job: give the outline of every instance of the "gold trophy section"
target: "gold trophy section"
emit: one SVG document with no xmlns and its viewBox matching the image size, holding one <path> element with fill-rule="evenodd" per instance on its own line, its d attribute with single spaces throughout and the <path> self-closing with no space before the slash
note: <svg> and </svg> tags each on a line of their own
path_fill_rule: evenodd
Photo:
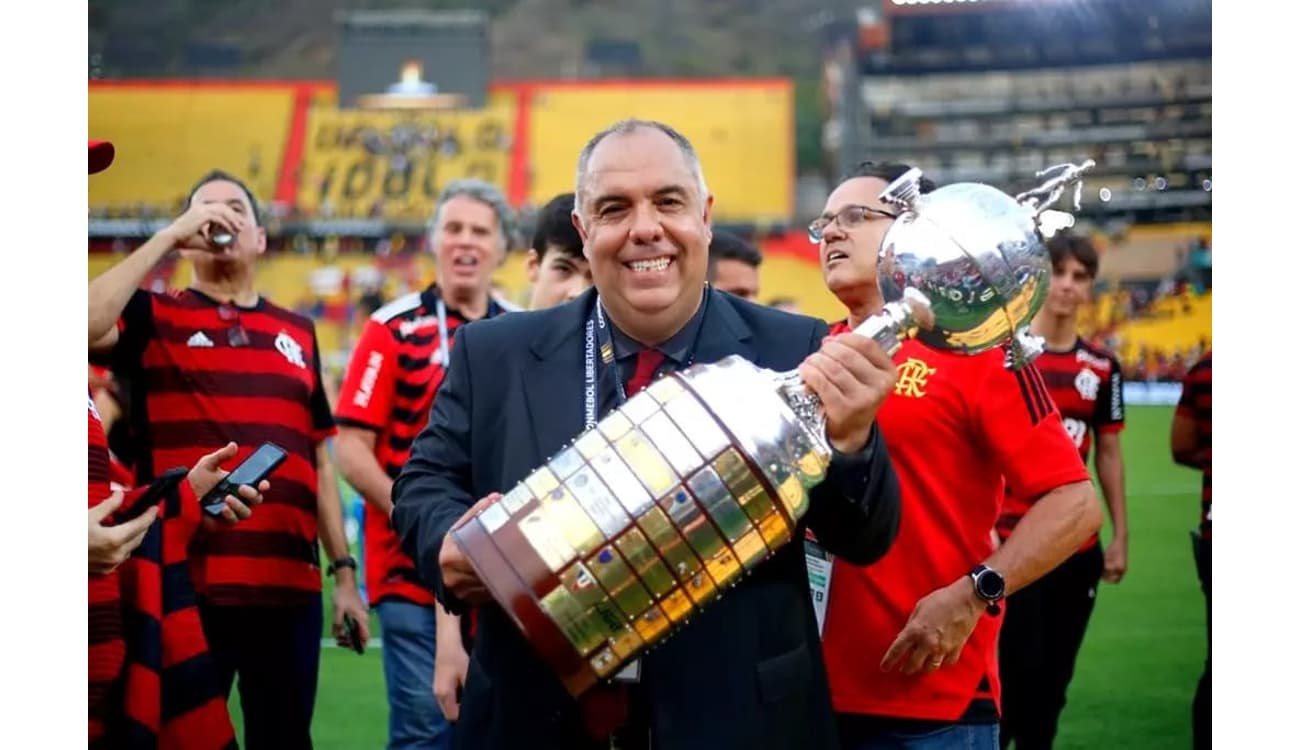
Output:
<svg viewBox="0 0 1300 750">
<path fill-rule="evenodd" d="M 639 393 L 453 534 L 489 590 L 573 695 L 577 696 L 657 642 L 790 539 L 797 519 L 784 494 L 777 494 L 762 473 L 720 428 L 718 418 L 673 375 Z"/>
</svg>

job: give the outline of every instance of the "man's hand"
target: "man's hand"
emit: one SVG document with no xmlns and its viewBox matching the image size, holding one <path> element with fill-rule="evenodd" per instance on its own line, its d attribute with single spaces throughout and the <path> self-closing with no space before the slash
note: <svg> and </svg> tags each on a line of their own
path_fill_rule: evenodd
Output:
<svg viewBox="0 0 1300 750">
<path fill-rule="evenodd" d="M 104 526 L 103 521 L 121 506 L 124 496 L 123 491 L 115 490 L 107 499 L 88 510 L 88 570 L 90 574 L 107 574 L 123 563 L 142 542 L 158 511 L 156 506 L 149 509 L 135 519 L 117 526 Z"/>
<path fill-rule="evenodd" d="M 188 474 L 188 481 L 197 498 L 201 498 L 230 473 L 221 468 L 221 463 L 231 459 L 236 455 L 238 448 L 237 443 L 231 442 L 219 450 L 202 457 Z M 263 501 L 262 493 L 268 492 L 270 485 L 269 481 L 263 479 L 257 488 L 242 484 L 238 489 L 239 498 L 229 494 L 224 498 L 226 506 L 221 513 L 222 519 L 227 523 L 232 525 L 251 516 L 251 509 Z"/>
<path fill-rule="evenodd" d="M 985 614 L 987 605 L 975 595 L 972 582 L 964 577 L 952 584 L 929 594 L 918 602 L 906 625 L 888 649 L 881 663 L 882 670 L 888 672 L 901 664 L 903 674 L 912 675 L 924 669 L 932 671 L 946 664 L 955 663 L 981 616 Z"/>
<path fill-rule="evenodd" d="M 1103 579 L 1110 583 L 1119 583 L 1127 572 L 1128 546 L 1126 537 L 1115 537 L 1109 546 L 1105 547 L 1104 558 Z"/>
<path fill-rule="evenodd" d="M 827 338 L 819 350 L 808 357 L 797 369 L 805 384 L 820 398 L 825 409 L 827 423 L 826 432 L 832 446 L 842 453 L 856 453 L 865 447 L 877 412 L 886 397 L 893 391 L 897 378 L 896 369 L 891 359 L 877 343 L 861 335 L 851 333 Z"/>
<path fill-rule="evenodd" d="M 439 555 L 439 562 L 445 587 L 458 599 L 469 604 L 478 604 L 491 601 L 491 595 L 479 579 L 473 567 L 449 532 L 444 538 Z M 491 493 L 477 502 L 469 509 L 453 524 L 452 529 L 458 528 L 472 518 L 480 511 L 501 497 L 501 493 Z"/>
<path fill-rule="evenodd" d="M 446 719 L 450 722 L 456 722 L 459 716 L 460 692 L 465 684 L 469 658 L 462 641 L 460 629 L 460 618 L 445 612 L 441 605 L 435 603 L 436 617 L 436 641 L 433 690 L 436 699 Z"/>
<path fill-rule="evenodd" d="M 160 232 L 166 236 L 173 248 L 184 250 L 197 250 L 211 252 L 221 252 L 225 249 L 212 244 L 209 237 L 222 228 L 238 236 L 250 223 L 249 219 L 222 203 L 198 203 L 190 206 L 188 210 Z"/>
<path fill-rule="evenodd" d="M 344 621 L 345 615 L 350 615 L 356 622 L 361 646 L 367 645 L 370 637 L 368 609 L 360 597 L 354 571 L 350 568 L 339 568 L 335 574 L 336 580 L 332 598 L 333 610 L 333 632 L 338 645 L 345 648 L 352 646 Z"/>
</svg>

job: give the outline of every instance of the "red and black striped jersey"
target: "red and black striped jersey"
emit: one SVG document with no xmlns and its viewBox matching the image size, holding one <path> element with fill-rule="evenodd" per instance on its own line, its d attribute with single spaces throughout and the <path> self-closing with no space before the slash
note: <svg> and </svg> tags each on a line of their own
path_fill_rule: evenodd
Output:
<svg viewBox="0 0 1300 750">
<path fill-rule="evenodd" d="M 443 306 L 444 326 L 439 324 L 439 290 L 434 285 L 422 292 L 414 292 L 397 299 L 376 311 L 368 321 L 352 354 L 340 391 L 335 415 L 338 424 L 361 427 L 376 432 L 375 456 L 390 478 L 396 479 L 409 455 L 413 441 L 426 424 L 433 400 L 445 372 L 444 354 L 450 350 L 455 331 L 467 321 L 459 311 Z M 434 599 L 428 587 L 420 583 L 411 559 L 403 553 L 389 518 L 367 502 L 365 509 L 364 549 L 366 588 L 372 605 L 390 596 L 421 604 L 433 605 Z M 490 300 L 486 318 L 515 309 L 496 300 Z M 447 340 L 441 337 L 445 326 Z"/>
<path fill-rule="evenodd" d="M 896 540 L 881 560 L 863 568 L 835 559 L 822 641 L 833 704 L 838 712 L 908 719 L 974 723 L 997 722 L 1000 697 L 997 644 L 1002 617 L 980 617 L 958 660 L 939 669 L 912 676 L 880 671 L 881 659 L 922 598 L 964 576 L 994 551 L 991 531 L 1003 505 L 1004 481 L 1040 494 L 1061 485 L 1086 479 L 1087 473 L 1033 364 L 1015 372 L 1004 367 L 1004 350 L 965 355 L 936 349 L 911 339 L 892 357 L 898 372 L 896 387 L 877 413 L 879 429 L 897 476 L 901 494 L 901 516 Z M 843 333 L 848 327 L 838 323 L 830 333 Z"/>
<path fill-rule="evenodd" d="M 1064 428 L 1076 445 L 1085 464 L 1089 460 L 1094 435 L 1119 432 L 1123 429 L 1125 420 L 1122 367 L 1114 355 L 1077 338 L 1074 346 L 1064 351 L 1047 351 L 1034 360 L 1049 395 L 1061 414 Z M 1009 484 L 1003 513 L 998 522 L 998 532 L 1005 540 L 1029 508 L 1031 498 L 1020 497 Z M 1081 552 L 1098 544 L 1099 538 L 1095 533 L 1081 546 Z"/>
<path fill-rule="evenodd" d="M 115 714 L 112 698 L 115 684 L 120 677 L 126 656 L 126 645 L 123 637 L 119 573 L 114 571 L 104 575 L 90 575 L 88 583 L 88 659 L 89 739 L 92 745 L 106 734 Z M 111 492 L 110 479 L 110 462 L 106 435 L 93 399 L 88 392 L 88 469 L 89 507 L 94 507 L 108 498 Z"/>
<path fill-rule="evenodd" d="M 160 505 L 160 514 L 126 563 L 108 574 L 89 576 L 88 651 L 88 747 L 92 749 L 125 747 L 192 748 L 236 748 L 226 704 L 203 633 L 188 572 L 187 549 L 200 525 L 200 510 L 187 480 L 171 490 Z M 111 491 L 109 456 L 103 425 L 92 398 L 88 398 L 88 476 L 90 508 L 104 501 Z M 119 509 L 128 510 L 145 494 L 145 487 L 127 493 Z"/>
<path fill-rule="evenodd" d="M 196 589 L 216 605 L 273 605 L 302 603 L 318 596 L 322 585 L 317 542 L 317 445 L 336 431 L 321 379 L 319 354 L 313 321 L 262 299 L 248 309 L 221 303 L 193 289 L 161 294 L 139 291 L 130 300 L 119 323 L 120 338 L 112 354 L 113 371 L 123 374 L 131 386 L 130 425 L 140 447 L 136 478 L 142 483 L 169 466 L 193 466 L 198 459 L 234 440 L 240 450 L 229 466 L 234 467 L 267 440 L 285 448 L 289 458 L 275 471 L 263 503 L 247 521 L 203 536 L 194 549 Z"/>
<path fill-rule="evenodd" d="M 1207 541 L 1211 541 L 1212 471 L 1211 449 L 1212 445 L 1212 404 L 1211 387 L 1212 353 L 1208 352 L 1190 369 L 1184 379 L 1182 391 L 1176 410 L 1179 415 L 1193 420 L 1196 426 L 1196 446 L 1199 455 L 1203 457 L 1202 474 L 1202 496 L 1201 535 Z"/>
</svg>

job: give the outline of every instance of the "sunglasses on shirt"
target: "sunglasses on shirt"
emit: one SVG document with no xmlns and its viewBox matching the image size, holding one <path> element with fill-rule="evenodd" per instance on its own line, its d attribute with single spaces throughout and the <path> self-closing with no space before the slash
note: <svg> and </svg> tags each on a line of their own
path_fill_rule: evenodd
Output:
<svg viewBox="0 0 1300 750">
<path fill-rule="evenodd" d="M 227 341 L 230 347 L 247 347 L 250 343 L 250 337 L 242 325 L 238 308 L 229 304 L 218 305 L 217 311 L 220 319 L 230 324 L 227 329 Z"/>
</svg>

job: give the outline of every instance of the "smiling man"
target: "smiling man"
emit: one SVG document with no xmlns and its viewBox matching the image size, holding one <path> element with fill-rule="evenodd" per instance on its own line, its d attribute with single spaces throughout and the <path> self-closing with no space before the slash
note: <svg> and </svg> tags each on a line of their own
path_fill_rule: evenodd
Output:
<svg viewBox="0 0 1300 750">
<path fill-rule="evenodd" d="M 498 188 L 476 179 L 450 182 L 443 191 L 429 231 L 436 264 L 437 282 L 422 292 L 410 293 L 377 310 L 367 322 L 347 368 L 335 413 L 339 429 L 336 452 L 342 475 L 365 497 L 366 583 L 371 605 L 377 609 L 384 638 L 383 662 L 389 705 L 389 747 L 434 750 L 451 746 L 449 719 L 455 720 L 455 703 L 435 700 L 435 689 L 444 697 L 454 696 L 463 676 L 465 653 L 457 618 L 436 616 L 434 596 L 418 576 L 411 560 L 403 554 L 388 519 L 392 511 L 392 485 L 406 460 L 412 442 L 425 423 L 444 374 L 455 331 L 468 322 L 515 309 L 489 295 L 492 275 L 505 255 L 513 217 Z"/>
<path fill-rule="evenodd" d="M 419 569 L 450 608 L 481 604 L 456 735 L 464 748 L 559 750 L 618 747 L 625 750 L 834 748 L 836 744 L 802 546 L 788 544 L 644 657 L 626 680 L 595 687 L 576 702 L 485 589 L 448 530 L 498 493 L 508 491 L 577 435 L 663 372 L 738 355 L 766 368 L 799 371 L 827 408 L 827 438 L 835 450 L 825 482 L 813 489 L 804 522 L 832 552 L 856 563 L 870 563 L 889 549 L 898 521 L 897 490 L 873 417 L 894 384 L 894 369 L 879 345 L 852 334 L 823 344 L 827 324 L 740 300 L 706 286 L 712 202 L 695 149 L 680 133 L 663 123 L 633 120 L 619 123 L 593 136 L 579 156 L 574 218 L 596 286 L 565 305 L 488 320 L 461 329 L 445 382 L 394 490 L 393 524 Z"/>
</svg>

